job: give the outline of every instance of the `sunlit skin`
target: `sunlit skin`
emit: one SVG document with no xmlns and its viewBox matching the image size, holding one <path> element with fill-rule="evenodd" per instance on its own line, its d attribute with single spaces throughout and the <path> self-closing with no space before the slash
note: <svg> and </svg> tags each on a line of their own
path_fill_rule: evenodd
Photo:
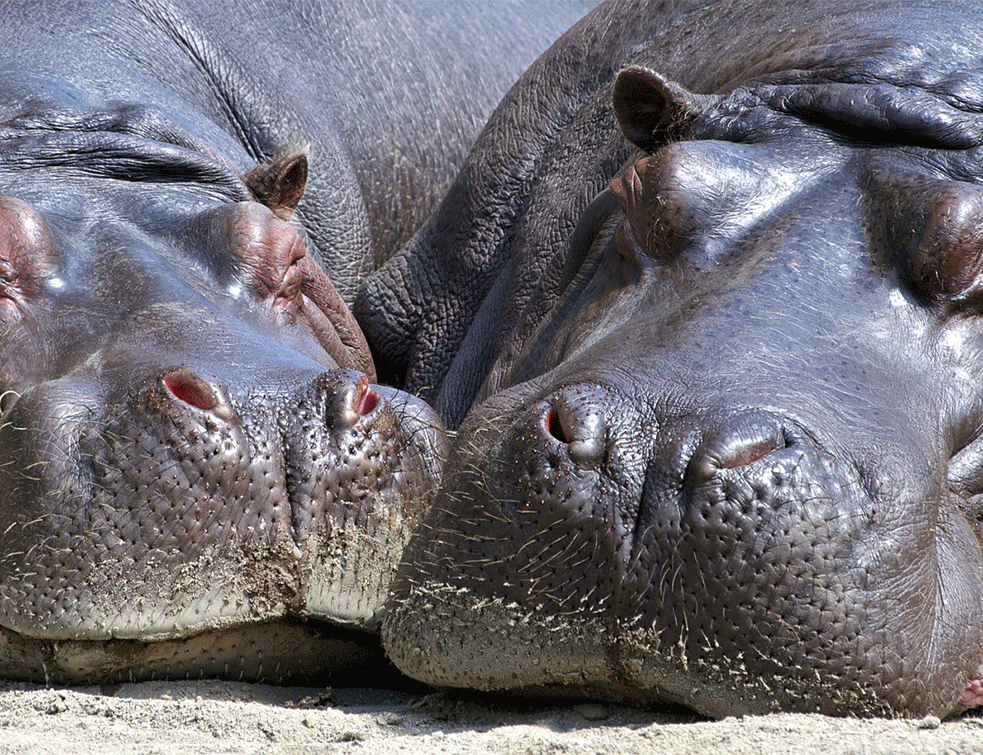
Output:
<svg viewBox="0 0 983 755">
<path fill-rule="evenodd" d="M 393 358 L 410 388 L 431 400 L 456 433 L 438 500 L 406 550 L 382 635 L 391 656 L 408 674 L 438 685 L 657 704 L 679 702 L 711 717 L 786 709 L 857 715 L 947 716 L 979 704 L 983 635 L 983 573 L 979 498 L 983 476 L 983 337 L 980 330 L 980 76 L 976 6 L 798 3 L 783 9 L 746 2 L 673 6 L 619 1 L 608 3 L 543 57 L 500 106 L 443 206 L 394 263 L 371 278 L 358 305 L 391 301 L 389 318 L 363 318 L 367 338 L 407 344 Z M 424 297 L 399 286 L 406 279 L 427 282 Z"/>
</svg>

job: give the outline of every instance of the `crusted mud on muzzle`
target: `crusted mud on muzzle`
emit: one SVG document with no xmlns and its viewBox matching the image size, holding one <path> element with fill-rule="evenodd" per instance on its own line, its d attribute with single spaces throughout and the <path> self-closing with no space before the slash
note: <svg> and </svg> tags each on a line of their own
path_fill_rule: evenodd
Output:
<svg viewBox="0 0 983 755">
<path fill-rule="evenodd" d="M 287 373 L 255 393 L 234 392 L 220 382 L 179 365 L 137 382 L 121 397 L 94 394 L 84 381 L 60 381 L 33 389 L 6 404 L 0 434 L 4 457 L 17 460 L 0 469 L 5 497 L 2 549 L 0 673 L 9 678 L 65 683 L 190 675 L 273 680 L 314 680 L 362 666 L 379 654 L 376 632 L 397 562 L 411 530 L 432 498 L 446 453 L 441 421 L 420 401 L 392 389 L 370 385 L 364 376 L 340 370 L 310 375 L 305 381 Z"/>
</svg>

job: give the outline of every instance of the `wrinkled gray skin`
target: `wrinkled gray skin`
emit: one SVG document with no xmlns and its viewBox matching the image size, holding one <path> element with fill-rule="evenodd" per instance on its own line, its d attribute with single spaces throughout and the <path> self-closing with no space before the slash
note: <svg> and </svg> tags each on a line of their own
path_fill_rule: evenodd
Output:
<svg viewBox="0 0 983 755">
<path fill-rule="evenodd" d="M 373 638 L 399 553 L 436 484 L 446 446 L 439 419 L 419 399 L 370 383 L 372 358 L 343 300 L 431 211 L 488 112 L 529 62 L 582 13 L 583 3 L 281 3 L 240 0 L 42 3 L 0 3 L 0 268 L 0 676 L 54 682 L 100 682 L 151 676 L 217 675 L 236 678 L 314 680 L 379 654 Z"/>
<path fill-rule="evenodd" d="M 432 400 L 451 427 L 461 422 L 437 502 L 405 553 L 382 636 L 392 659 L 411 676 L 439 685 L 589 696 L 642 703 L 679 702 L 712 716 L 783 709 L 865 715 L 945 716 L 980 703 L 983 650 L 983 562 L 980 545 L 983 489 L 983 59 L 983 7 L 978 3 L 700 2 L 659 4 L 614 0 L 588 17 L 534 65 L 493 117 L 442 207 L 409 246 L 361 292 L 360 311 L 393 304 L 361 324 L 407 388 Z"/>
</svg>

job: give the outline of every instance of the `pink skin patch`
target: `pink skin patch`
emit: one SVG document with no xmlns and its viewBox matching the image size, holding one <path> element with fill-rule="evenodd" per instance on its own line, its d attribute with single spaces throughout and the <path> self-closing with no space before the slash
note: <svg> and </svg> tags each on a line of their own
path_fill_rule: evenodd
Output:
<svg viewBox="0 0 983 755">
<path fill-rule="evenodd" d="M 960 705 L 967 707 L 973 707 L 983 705 L 983 663 L 977 670 L 976 674 L 966 685 L 960 699 Z"/>
<path fill-rule="evenodd" d="M 720 463 L 721 467 L 731 469 L 749 465 L 767 455 L 776 449 L 776 443 L 770 440 L 741 448 L 726 458 L 721 458 Z"/>
</svg>

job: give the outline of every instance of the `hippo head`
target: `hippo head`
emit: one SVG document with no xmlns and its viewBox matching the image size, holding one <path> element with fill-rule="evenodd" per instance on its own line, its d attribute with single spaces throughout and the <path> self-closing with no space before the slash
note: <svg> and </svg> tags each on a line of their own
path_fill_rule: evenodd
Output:
<svg viewBox="0 0 983 755">
<path fill-rule="evenodd" d="M 439 501 L 407 549 L 383 633 L 398 666 L 431 683 L 482 689 L 543 690 L 638 702 L 676 701 L 713 716 L 780 709 L 860 714 L 947 715 L 979 703 L 983 636 L 983 508 L 983 203 L 980 116 L 957 102 L 955 79 L 934 89 L 818 80 L 744 82 L 716 95 L 696 95 L 643 67 L 623 70 L 614 89 L 615 110 L 625 134 L 645 151 L 589 208 L 574 236 L 560 297 L 513 358 L 500 356 L 454 444 Z"/>
<path fill-rule="evenodd" d="M 247 678 L 313 678 L 364 660 L 372 649 L 360 633 L 374 630 L 409 528 L 420 515 L 439 475 L 444 443 L 439 419 L 418 399 L 371 383 L 372 363 L 358 327 L 288 219 L 304 187 L 307 157 L 295 153 L 244 176 L 215 180 L 204 198 L 197 179 L 208 159 L 170 145 L 172 174 L 157 167 L 153 181 L 137 182 L 138 155 L 124 172 L 120 155 L 97 185 L 78 173 L 99 171 L 79 157 L 72 186 L 92 189 L 76 196 L 29 170 L 4 176 L 15 197 L 0 198 L 0 672 L 5 677 L 74 682 L 192 674 Z"/>
</svg>

